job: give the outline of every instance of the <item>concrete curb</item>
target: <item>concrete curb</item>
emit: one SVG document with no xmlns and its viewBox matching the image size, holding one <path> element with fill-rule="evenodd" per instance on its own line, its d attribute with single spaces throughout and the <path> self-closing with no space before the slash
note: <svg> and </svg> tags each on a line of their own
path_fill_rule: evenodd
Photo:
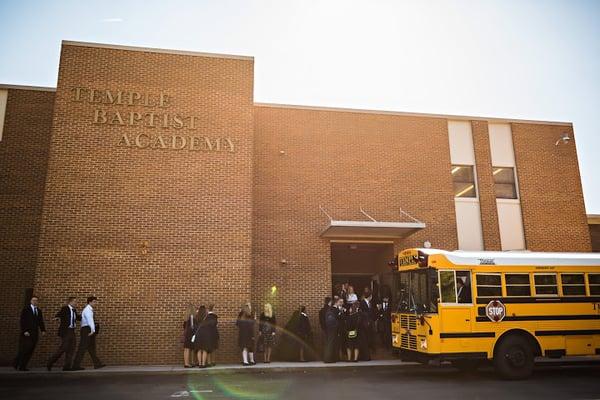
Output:
<svg viewBox="0 0 600 400">
<path fill-rule="evenodd" d="M 82 371 L 70 372 L 62 371 L 60 367 L 50 372 L 40 368 L 32 369 L 28 372 L 22 372 L 9 368 L 0 368 L 0 378 L 10 378 L 39 376 L 52 377 L 73 377 L 127 375 L 196 375 L 233 374 L 262 374 L 266 373 L 324 371 L 368 368 L 383 369 L 398 369 L 418 366 L 421 364 L 395 361 L 393 362 L 360 362 L 356 363 L 344 362 L 326 364 L 321 362 L 315 363 L 274 363 L 269 365 L 259 364 L 247 367 L 239 365 L 225 365 L 202 369 L 196 368 L 186 369 L 181 367 L 167 366 L 125 367 L 107 367 L 97 370 L 90 368 Z"/>
<path fill-rule="evenodd" d="M 125 375 L 197 375 L 238 374 L 259 374 L 289 372 L 300 372 L 363 369 L 362 368 L 395 370 L 410 368 L 437 368 L 441 365 L 423 365 L 418 363 L 404 362 L 397 360 L 379 360 L 375 361 L 353 363 L 349 362 L 342 362 L 327 364 L 320 361 L 303 363 L 295 362 L 277 362 L 268 365 L 260 363 L 254 366 L 247 367 L 236 364 L 226 364 L 204 369 L 194 368 L 188 369 L 178 366 L 110 366 L 97 370 L 90 368 L 82 371 L 72 372 L 64 372 L 59 368 L 49 372 L 42 368 L 35 368 L 28 372 L 20 372 L 8 367 L 0 368 L 0 379 L 13 378 L 17 379 L 32 377 L 50 377 L 71 378 Z M 600 357 L 570 357 L 559 359 L 552 359 L 540 358 L 536 359 L 536 368 L 542 367 L 583 366 L 600 366 Z M 445 364 L 441 367 L 450 366 Z"/>
</svg>

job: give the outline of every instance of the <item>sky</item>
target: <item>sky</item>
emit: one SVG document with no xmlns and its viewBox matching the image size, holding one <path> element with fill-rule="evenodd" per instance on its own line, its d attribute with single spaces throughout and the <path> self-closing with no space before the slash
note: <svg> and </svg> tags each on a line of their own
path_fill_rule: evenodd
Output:
<svg viewBox="0 0 600 400">
<path fill-rule="evenodd" d="M 600 215 L 600 0 L 434 1 L 272 0 L 156 1 L 0 0 L 0 83 L 56 87 L 61 40 L 70 40 L 255 56 L 255 101 L 259 102 L 528 119 L 573 122 L 587 213 Z"/>
</svg>

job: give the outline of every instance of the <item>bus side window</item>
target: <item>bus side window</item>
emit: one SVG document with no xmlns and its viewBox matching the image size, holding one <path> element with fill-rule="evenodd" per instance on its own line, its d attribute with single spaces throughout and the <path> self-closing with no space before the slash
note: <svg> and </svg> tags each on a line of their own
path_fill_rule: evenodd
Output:
<svg viewBox="0 0 600 400">
<path fill-rule="evenodd" d="M 472 303 L 472 295 L 470 275 L 470 271 L 456 271 L 457 291 L 457 302 L 463 304 L 467 304 Z M 460 286 L 462 281 L 462 287 Z"/>
<path fill-rule="evenodd" d="M 588 274 L 589 287 L 590 295 L 600 295 L 600 274 Z"/>
<path fill-rule="evenodd" d="M 439 282 L 441 294 L 441 303 L 456 303 L 456 292 L 455 271 L 441 270 L 439 273 Z"/>
</svg>

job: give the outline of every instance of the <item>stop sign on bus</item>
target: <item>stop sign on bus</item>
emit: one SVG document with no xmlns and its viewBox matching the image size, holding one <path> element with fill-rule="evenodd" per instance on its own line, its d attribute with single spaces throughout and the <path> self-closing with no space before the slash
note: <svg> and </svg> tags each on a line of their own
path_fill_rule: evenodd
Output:
<svg viewBox="0 0 600 400">
<path fill-rule="evenodd" d="M 497 300 L 493 300 L 489 302 L 485 308 L 487 317 L 494 322 L 499 322 L 503 320 L 506 314 L 506 310 L 504 304 Z"/>
</svg>

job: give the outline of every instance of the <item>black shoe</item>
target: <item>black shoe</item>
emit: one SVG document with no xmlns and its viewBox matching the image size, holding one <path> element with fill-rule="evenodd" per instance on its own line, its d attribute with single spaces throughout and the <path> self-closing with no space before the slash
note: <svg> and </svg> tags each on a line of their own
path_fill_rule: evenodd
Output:
<svg viewBox="0 0 600 400">
<path fill-rule="evenodd" d="M 250 362 L 250 365 L 256 365 L 256 362 L 252 361 L 254 362 Z"/>
<path fill-rule="evenodd" d="M 94 369 L 100 369 L 106 367 L 106 365 L 104 364 L 100 364 L 96 366 L 94 366 Z"/>
<path fill-rule="evenodd" d="M 22 367 L 17 370 L 21 371 L 25 371 L 26 372 L 30 370 L 24 367 Z"/>
<path fill-rule="evenodd" d="M 52 369 L 52 365 L 47 365 L 46 368 L 48 372 L 49 370 L 49 373 Z"/>
<path fill-rule="evenodd" d="M 74 367 L 69 370 L 71 371 L 81 371 L 86 369 L 82 367 L 81 367 Z"/>
<path fill-rule="evenodd" d="M 184 368 L 192 368 L 192 366 L 186 365 L 184 365 Z"/>
<path fill-rule="evenodd" d="M 241 364 L 244 366 L 248 366 L 252 365 L 252 364 L 244 362 Z"/>
<path fill-rule="evenodd" d="M 72 368 L 68 367 L 63 367 L 62 371 L 72 371 Z"/>
</svg>

